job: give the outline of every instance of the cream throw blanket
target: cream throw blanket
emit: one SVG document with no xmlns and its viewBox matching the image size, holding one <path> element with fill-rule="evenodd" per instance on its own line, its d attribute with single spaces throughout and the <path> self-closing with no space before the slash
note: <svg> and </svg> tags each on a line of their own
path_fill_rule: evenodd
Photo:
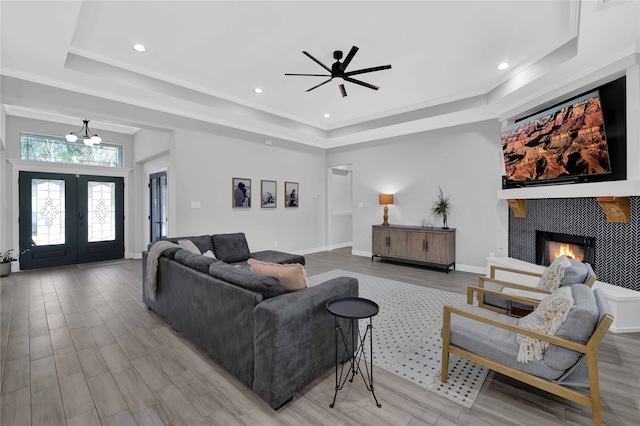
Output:
<svg viewBox="0 0 640 426">
<path fill-rule="evenodd" d="M 554 335 L 563 324 L 575 304 L 570 287 L 562 287 L 553 293 L 544 298 L 532 313 L 520 319 L 518 324 L 522 327 L 550 335 Z M 523 335 L 518 333 L 517 340 L 519 347 L 519 352 L 517 358 L 517 362 L 526 363 L 535 359 L 541 360 L 545 351 L 551 343 Z"/>
<path fill-rule="evenodd" d="M 151 246 L 147 259 L 146 283 L 145 283 L 149 300 L 156 301 L 156 293 L 157 285 L 156 281 L 157 275 L 158 260 L 161 254 L 167 249 L 175 247 L 181 247 L 177 244 L 164 240 L 162 241 L 158 241 Z"/>
</svg>

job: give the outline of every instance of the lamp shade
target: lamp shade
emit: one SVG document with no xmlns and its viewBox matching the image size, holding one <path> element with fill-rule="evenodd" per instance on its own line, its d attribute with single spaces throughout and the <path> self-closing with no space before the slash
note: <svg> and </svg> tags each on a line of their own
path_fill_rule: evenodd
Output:
<svg viewBox="0 0 640 426">
<path fill-rule="evenodd" d="M 379 204 L 382 205 L 389 205 L 393 204 L 393 194 L 379 194 Z"/>
</svg>

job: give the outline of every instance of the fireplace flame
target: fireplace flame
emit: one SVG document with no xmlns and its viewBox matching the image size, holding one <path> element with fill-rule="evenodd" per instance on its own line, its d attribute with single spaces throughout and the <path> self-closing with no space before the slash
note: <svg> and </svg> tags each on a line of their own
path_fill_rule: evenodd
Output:
<svg viewBox="0 0 640 426">
<path fill-rule="evenodd" d="M 558 257 L 564 255 L 572 258 L 579 261 L 583 261 L 584 253 L 580 253 L 580 250 L 574 250 L 575 246 L 571 244 L 561 243 L 563 244 L 558 244 L 555 248 L 554 252 L 550 253 L 550 261 L 552 262 Z"/>
</svg>

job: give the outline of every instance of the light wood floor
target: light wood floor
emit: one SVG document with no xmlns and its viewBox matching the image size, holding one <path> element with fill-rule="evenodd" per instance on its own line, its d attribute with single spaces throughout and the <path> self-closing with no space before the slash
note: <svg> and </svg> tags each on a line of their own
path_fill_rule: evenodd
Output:
<svg viewBox="0 0 640 426">
<path fill-rule="evenodd" d="M 499 374 L 490 373 L 473 407 L 468 410 L 381 369 L 375 371 L 376 394 L 383 408 L 376 408 L 370 395 L 358 380 L 339 392 L 335 409 L 328 408 L 333 395 L 334 377 L 331 370 L 297 394 L 291 403 L 276 412 L 166 325 L 163 320 L 141 304 L 141 261 L 132 261 L 120 264 L 79 269 L 74 266 L 15 273 L 1 281 L 1 425 L 152 425 L 156 424 L 287 425 L 319 424 L 334 425 L 588 425 L 592 424 L 590 410 L 521 384 Z M 599 365 L 604 424 L 609 425 L 640 425 L 640 334 L 608 334 L 601 347 Z M 469 284 L 478 282 L 476 275 L 460 272 L 451 273 L 351 256 L 349 248 L 307 255 L 307 272 L 312 275 L 338 268 L 461 293 Z"/>
</svg>

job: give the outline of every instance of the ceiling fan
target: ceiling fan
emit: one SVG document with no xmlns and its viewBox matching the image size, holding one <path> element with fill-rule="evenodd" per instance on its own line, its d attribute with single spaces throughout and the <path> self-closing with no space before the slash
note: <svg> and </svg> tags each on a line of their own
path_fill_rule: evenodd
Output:
<svg viewBox="0 0 640 426">
<path fill-rule="evenodd" d="M 352 76 L 360 74 L 383 70 L 390 69 L 392 65 L 386 65 L 351 71 L 346 71 L 346 69 L 358 50 L 358 47 L 353 46 L 342 63 L 340 61 L 343 57 L 343 52 L 338 50 L 333 52 L 333 56 L 336 61 L 330 68 L 321 62 L 305 50 L 303 53 L 330 73 L 331 74 L 299 74 L 285 73 L 285 75 L 292 76 L 311 76 L 328 77 L 330 78 L 317 85 L 305 91 L 308 92 L 317 88 L 333 80 L 339 87 L 340 92 L 344 98 L 347 94 L 344 85 L 345 81 L 360 85 L 374 90 L 378 90 L 379 86 L 371 84 L 352 78 Z"/>
</svg>

